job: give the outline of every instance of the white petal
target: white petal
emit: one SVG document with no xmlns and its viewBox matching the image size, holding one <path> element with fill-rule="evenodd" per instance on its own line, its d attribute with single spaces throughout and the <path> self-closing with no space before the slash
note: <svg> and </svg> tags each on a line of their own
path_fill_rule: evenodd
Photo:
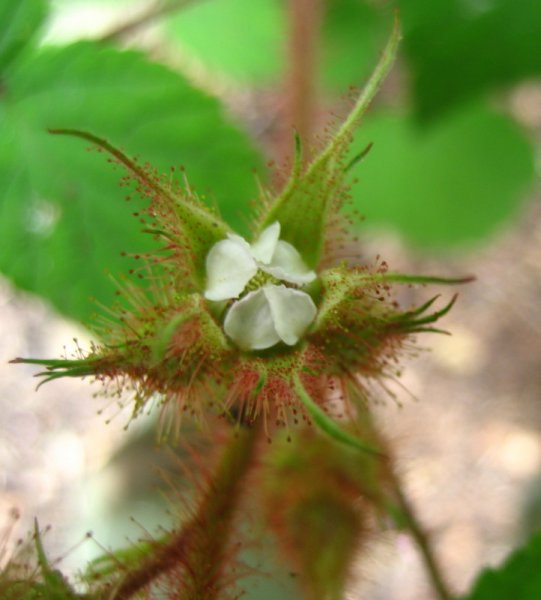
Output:
<svg viewBox="0 0 541 600">
<path fill-rule="evenodd" d="M 291 346 L 297 343 L 314 319 L 317 311 L 316 307 L 311 297 L 304 292 L 286 287 L 286 286 L 267 285 L 262 288 L 268 300 L 274 324 L 275 329 L 282 341 Z"/>
<path fill-rule="evenodd" d="M 276 248 L 280 234 L 280 222 L 275 222 L 263 230 L 258 238 L 251 246 L 251 250 L 252 254 L 256 260 L 264 264 L 268 264 L 271 260 Z"/>
<path fill-rule="evenodd" d="M 217 301 L 229 299 L 237 297 L 244 289 L 247 283 L 257 273 L 257 265 L 251 254 L 249 249 L 235 239 L 227 239 L 216 243 L 211 249 L 206 259 L 207 278 L 205 294 L 206 299 Z M 235 238 L 239 236 L 230 236 Z"/>
<path fill-rule="evenodd" d="M 251 255 L 251 248 L 249 243 L 242 237 L 236 234 L 232 233 L 228 233 L 227 236 L 229 240 L 241 246 L 247 250 Z"/>
<path fill-rule="evenodd" d="M 273 346 L 281 340 L 274 327 L 273 319 L 268 300 L 262 288 L 250 293 L 232 305 L 227 314 L 224 321 L 224 331 L 242 350 L 262 350 Z"/>
<path fill-rule="evenodd" d="M 281 280 L 300 285 L 309 283 L 317 277 L 316 273 L 307 267 L 298 251 L 292 245 L 287 242 L 281 240 L 277 243 L 275 251 L 270 264 L 264 266 L 260 265 L 261 269 Z"/>
</svg>

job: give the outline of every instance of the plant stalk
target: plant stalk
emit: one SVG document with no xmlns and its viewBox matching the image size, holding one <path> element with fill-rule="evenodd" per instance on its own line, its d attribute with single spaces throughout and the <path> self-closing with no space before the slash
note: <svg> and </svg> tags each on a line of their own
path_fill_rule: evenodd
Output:
<svg viewBox="0 0 541 600">
<path fill-rule="evenodd" d="M 416 517 L 415 512 L 409 500 L 404 493 L 397 476 L 394 472 L 391 466 L 390 473 L 392 486 L 401 510 L 406 522 L 406 526 L 417 545 L 420 555 L 433 588 L 436 593 L 439 600 L 452 600 L 453 596 L 449 590 L 444 578 L 441 568 L 437 560 L 430 543 L 429 538 L 424 529 Z"/>
<path fill-rule="evenodd" d="M 233 434 L 224 450 L 219 464 L 205 492 L 194 517 L 159 550 L 152 557 L 126 576 L 109 596 L 109 600 L 129 600 L 147 587 L 159 577 L 168 574 L 174 569 L 179 569 L 180 576 L 175 578 L 181 586 L 185 586 L 188 591 L 187 597 L 202 598 L 209 600 L 217 598 L 220 592 L 220 577 L 227 555 L 231 530 L 242 493 L 242 483 L 253 461 L 254 450 L 260 428 L 243 428 Z"/>
<path fill-rule="evenodd" d="M 289 68 L 287 83 L 289 112 L 288 121 L 294 127 L 303 143 L 305 161 L 309 159 L 309 149 L 314 127 L 316 107 L 316 79 L 318 59 L 317 50 L 322 14 L 322 0 L 289 0 L 289 34 L 288 38 Z M 287 140 L 288 148 L 291 143 L 293 136 L 289 135 Z"/>
<path fill-rule="evenodd" d="M 416 516 L 415 511 L 410 501 L 404 492 L 399 478 L 394 467 L 392 453 L 387 451 L 385 442 L 370 414 L 366 414 L 366 418 L 363 422 L 371 433 L 369 437 L 375 441 L 375 445 L 383 451 L 383 457 L 374 456 L 374 460 L 381 460 L 389 491 L 398 505 L 400 516 L 398 523 L 403 523 L 416 544 L 430 582 L 438 600 L 452 600 L 453 596 L 448 587 L 441 568 L 432 548 L 429 537 Z"/>
</svg>

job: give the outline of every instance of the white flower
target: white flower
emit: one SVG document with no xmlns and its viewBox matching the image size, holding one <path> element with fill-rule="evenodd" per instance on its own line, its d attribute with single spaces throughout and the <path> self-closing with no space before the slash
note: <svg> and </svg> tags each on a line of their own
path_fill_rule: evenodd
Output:
<svg viewBox="0 0 541 600">
<path fill-rule="evenodd" d="M 297 250 L 289 243 L 279 239 L 281 225 L 276 221 L 264 230 L 256 241 L 250 245 L 242 237 L 232 234 L 212 247 L 206 259 L 207 281 L 205 296 L 208 300 L 219 301 L 239 298 L 250 280 L 261 270 L 277 279 L 300 286 L 312 282 L 317 275 L 306 266 Z M 311 297 L 303 291 L 269 283 L 248 293 L 230 307 L 224 321 L 224 332 L 243 350 L 258 350 L 269 348 L 282 341 L 288 345 L 295 345 L 316 316 L 316 307 Z"/>
</svg>

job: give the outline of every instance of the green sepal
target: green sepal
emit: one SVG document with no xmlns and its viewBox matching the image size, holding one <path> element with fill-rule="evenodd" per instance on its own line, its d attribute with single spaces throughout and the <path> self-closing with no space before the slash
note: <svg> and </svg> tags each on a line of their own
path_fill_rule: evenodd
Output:
<svg viewBox="0 0 541 600">
<path fill-rule="evenodd" d="M 52 568 L 47 558 L 42 542 L 37 520 L 34 520 L 34 539 L 38 563 L 43 581 L 41 586 L 42 590 L 35 596 L 29 596 L 29 598 L 46 598 L 50 600 L 71 600 L 79 597 L 71 588 L 61 573 L 57 570 Z"/>
<path fill-rule="evenodd" d="M 203 314 L 200 308 L 200 296 L 193 294 L 187 298 L 187 305 L 185 309 L 179 312 L 167 322 L 158 328 L 156 328 L 154 339 L 151 340 L 150 345 L 152 352 L 152 359 L 154 364 L 161 362 L 164 358 L 168 347 L 175 332 L 184 324 L 190 320 L 198 317 L 199 314 Z"/>
<path fill-rule="evenodd" d="M 434 276 L 429 276 L 394 273 L 374 273 L 369 275 L 365 274 L 361 275 L 366 279 L 369 278 L 375 282 L 384 282 L 404 284 L 410 285 L 413 284 L 425 285 L 429 284 L 442 285 L 453 285 L 469 283 L 475 281 L 475 276 L 468 276 L 457 278 L 449 278 Z"/>
<path fill-rule="evenodd" d="M 295 374 L 293 382 L 295 391 L 299 399 L 306 409 L 315 424 L 322 431 L 338 442 L 344 444 L 357 450 L 381 457 L 382 453 L 377 449 L 371 446 L 354 436 L 344 430 L 316 404 L 306 390 L 298 374 Z"/>
<path fill-rule="evenodd" d="M 435 322 L 447 314 L 451 309 L 455 303 L 458 295 L 454 294 L 450 301 L 441 309 L 432 313 L 422 316 L 431 305 L 439 296 L 434 297 L 426 303 L 414 311 L 403 313 L 393 320 L 400 324 L 400 329 L 405 332 L 411 333 L 416 332 L 432 332 L 448 334 L 446 331 L 431 327 L 425 327 L 425 325 Z"/>
<path fill-rule="evenodd" d="M 447 314 L 454 304 L 457 298 L 456 293 L 443 308 L 430 314 L 425 314 L 437 299 L 439 295 L 433 297 L 421 305 L 409 311 L 390 313 L 387 304 L 378 302 L 369 301 L 370 291 L 376 284 L 395 283 L 410 285 L 415 284 L 422 285 L 429 284 L 452 285 L 468 283 L 473 281 L 473 277 L 453 278 L 444 278 L 432 276 L 414 275 L 394 273 L 372 273 L 361 270 L 353 270 L 340 266 L 328 270 L 321 274 L 320 281 L 325 291 L 316 319 L 312 327 L 312 332 L 318 332 L 326 328 L 331 323 L 341 321 L 336 317 L 339 311 L 351 312 L 351 303 L 361 300 L 360 291 L 366 289 L 367 306 L 373 307 L 371 315 L 375 326 L 376 321 L 381 320 L 381 327 L 386 329 L 393 327 L 405 332 L 426 331 L 448 333 L 442 330 L 431 328 L 425 328 L 424 326 L 435 322 Z"/>
<path fill-rule="evenodd" d="M 157 326 L 152 336 L 147 340 L 152 352 L 152 368 L 161 362 L 168 363 L 167 350 L 176 331 L 189 321 L 197 322 L 201 332 L 200 341 L 204 340 L 204 344 L 209 360 L 223 360 L 223 354 L 231 351 L 231 346 L 226 337 L 221 326 L 217 323 L 210 310 L 209 303 L 198 294 L 189 294 L 184 300 L 184 304 L 178 307 L 179 312 L 169 320 Z"/>
<path fill-rule="evenodd" d="M 49 129 L 50 134 L 74 136 L 90 142 L 109 154 L 128 171 L 137 183 L 142 194 L 148 197 L 152 203 L 149 212 L 159 225 L 159 228 L 147 229 L 145 231 L 164 239 L 169 247 L 173 246 L 180 250 L 183 262 L 182 269 L 188 276 L 192 276 L 200 289 L 204 287 L 205 277 L 205 259 L 211 247 L 218 241 L 225 238 L 230 229 L 227 224 L 199 202 L 191 190 L 174 185 L 145 169 L 107 141 L 90 133 L 72 129 Z"/>
<path fill-rule="evenodd" d="M 18 357 L 8 362 L 15 364 L 31 364 L 43 366 L 46 370 L 38 372 L 34 376 L 42 379 L 37 387 L 38 389 L 44 384 L 53 380 L 68 377 L 83 378 L 87 376 L 95 375 L 98 371 L 99 358 L 91 357 L 84 359 L 42 359 L 22 358 Z"/>
<path fill-rule="evenodd" d="M 5 600 L 88 600 L 88 596 L 79 594 L 74 591 L 61 573 L 50 564 L 44 549 L 37 521 L 35 518 L 34 523 L 34 532 L 31 538 L 21 542 L 14 554 L 0 570 L 0 599 Z"/>
<path fill-rule="evenodd" d="M 270 205 L 259 225 L 259 232 L 277 220 L 281 225 L 281 239 L 291 243 L 301 254 L 307 265 L 311 268 L 317 267 L 323 250 L 325 231 L 330 214 L 340 207 L 344 176 L 351 164 L 344 164 L 353 133 L 393 64 L 400 36 L 400 29 L 396 18 L 392 34 L 377 66 L 370 79 L 361 93 L 348 117 L 320 154 L 303 170 L 300 139 L 296 135 L 296 152 L 291 176 L 283 191 Z M 359 161 L 366 154 L 367 150 L 358 157 Z"/>
</svg>

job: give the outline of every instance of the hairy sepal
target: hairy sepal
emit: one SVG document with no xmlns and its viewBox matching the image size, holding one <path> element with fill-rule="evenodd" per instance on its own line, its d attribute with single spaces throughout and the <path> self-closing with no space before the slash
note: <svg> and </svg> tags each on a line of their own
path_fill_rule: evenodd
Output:
<svg viewBox="0 0 541 600">
<path fill-rule="evenodd" d="M 270 205 L 259 226 L 259 232 L 277 220 L 282 225 L 281 238 L 290 243 L 300 251 L 307 265 L 311 268 L 316 268 L 322 255 L 324 244 L 324 236 L 330 214 L 340 207 L 344 176 L 350 165 L 345 162 L 353 133 L 392 66 L 400 37 L 400 28 L 396 18 L 392 34 L 378 64 L 371 77 L 359 96 L 352 110 L 344 122 L 320 154 L 304 170 L 300 141 L 297 136 L 295 159 L 291 176 L 283 191 Z"/>
<path fill-rule="evenodd" d="M 205 279 L 205 259 L 211 247 L 218 241 L 224 238 L 230 230 L 226 223 L 216 216 L 199 201 L 191 190 L 172 183 L 140 165 L 106 140 L 87 132 L 71 129 L 50 129 L 49 133 L 56 135 L 66 135 L 80 138 L 90 142 L 109 154 L 124 167 L 137 183 L 139 192 L 151 201 L 147 212 L 156 222 L 157 226 L 144 231 L 162 238 L 168 249 L 177 249 L 176 256 L 182 261 L 181 270 L 194 279 L 199 289 L 203 288 Z"/>
<path fill-rule="evenodd" d="M 310 334 L 311 341 L 320 348 L 334 370 L 332 374 L 358 373 L 371 378 L 381 377 L 385 370 L 385 364 L 400 346 L 401 341 L 409 334 L 424 332 L 447 333 L 431 326 L 448 313 L 456 299 L 456 294 L 441 310 L 429 311 L 439 295 L 434 297 L 418 307 L 406 311 L 400 310 L 390 297 L 391 283 L 418 284 L 432 283 L 447 284 L 464 283 L 472 279 L 450 279 L 379 272 L 371 272 L 365 269 L 348 269 L 344 265 L 322 272 L 320 279 L 322 290 L 318 313 Z"/>
<path fill-rule="evenodd" d="M 360 451 L 375 455 L 381 455 L 379 450 L 341 428 L 337 423 L 322 410 L 310 396 L 304 387 L 298 375 L 296 375 L 294 380 L 295 390 L 299 399 L 302 403 L 315 424 L 325 433 L 336 441 L 340 443 Z"/>
<path fill-rule="evenodd" d="M 151 309 L 136 311 L 117 322 L 111 322 L 103 337 L 105 341 L 100 345 L 93 345 L 89 351 L 80 357 L 69 359 L 33 359 L 17 358 L 10 362 L 40 365 L 44 369 L 35 376 L 41 379 L 40 384 L 66 377 L 93 377 L 105 384 L 104 391 L 116 392 L 124 389 L 133 395 L 133 417 L 137 416 L 153 396 L 160 395 L 164 406 L 170 404 L 178 409 L 198 414 L 202 412 L 204 403 L 200 396 L 207 397 L 210 390 L 221 385 L 228 377 L 230 370 L 226 368 L 233 352 L 221 329 L 207 310 L 205 300 L 197 294 L 190 294 L 170 305 L 155 306 Z"/>
<path fill-rule="evenodd" d="M 268 522 L 274 530 L 283 553 L 293 562 L 311 598 L 343 598 L 353 561 L 357 560 L 369 533 L 368 523 L 372 509 L 382 513 L 385 504 L 387 483 L 383 463 L 321 435 L 308 426 L 287 442 L 285 436 L 278 437 L 263 462 L 260 488 Z"/>
</svg>

